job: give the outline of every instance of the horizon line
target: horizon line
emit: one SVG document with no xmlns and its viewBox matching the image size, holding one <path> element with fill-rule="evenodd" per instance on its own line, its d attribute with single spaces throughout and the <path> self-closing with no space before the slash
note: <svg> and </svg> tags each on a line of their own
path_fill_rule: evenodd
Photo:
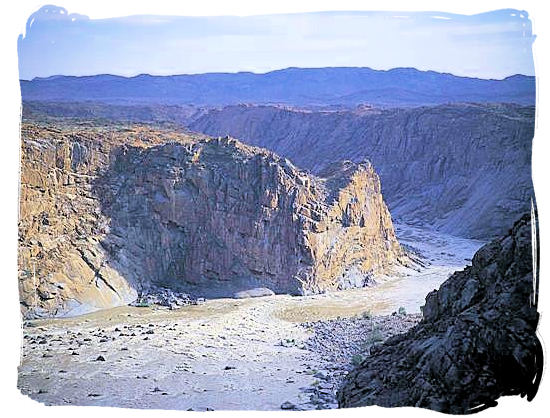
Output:
<svg viewBox="0 0 550 418">
<path fill-rule="evenodd" d="M 262 72 L 246 71 L 218 71 L 195 73 L 156 74 L 146 73 L 140 73 L 133 75 L 125 75 L 109 73 L 86 74 L 82 75 L 58 74 L 54 74 L 47 76 L 36 76 L 31 79 L 19 79 L 19 81 L 31 82 L 36 80 L 46 80 L 56 78 L 88 78 L 102 76 L 118 77 L 128 79 L 136 78 L 145 76 L 154 77 L 178 77 L 189 76 L 212 75 L 232 75 L 243 74 L 264 75 L 289 70 L 310 70 L 333 69 L 364 69 L 376 72 L 389 72 L 397 70 L 411 70 L 422 73 L 436 73 L 442 75 L 448 75 L 459 78 L 473 79 L 489 81 L 503 81 L 507 79 L 520 76 L 523 77 L 536 77 L 536 74 L 531 75 L 519 73 L 511 74 L 502 78 L 485 78 L 473 76 L 458 75 L 448 72 L 442 72 L 434 70 L 422 70 L 415 67 L 395 67 L 388 69 L 375 69 L 371 67 L 363 66 L 336 66 L 314 67 L 299 67 L 291 66 Z"/>
</svg>

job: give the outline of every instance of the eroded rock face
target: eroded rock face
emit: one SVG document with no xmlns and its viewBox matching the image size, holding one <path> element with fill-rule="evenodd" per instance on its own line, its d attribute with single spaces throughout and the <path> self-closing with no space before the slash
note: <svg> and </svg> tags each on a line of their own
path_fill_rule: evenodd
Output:
<svg viewBox="0 0 550 418">
<path fill-rule="evenodd" d="M 390 214 L 382 198 L 380 181 L 370 163 L 356 164 L 349 161 L 343 161 L 329 166 L 319 174 L 322 178 L 324 189 L 325 212 L 321 216 L 319 222 L 308 228 L 307 237 L 308 245 L 312 249 L 314 262 L 312 275 L 308 279 L 305 286 L 306 290 L 315 292 L 330 289 L 341 289 L 366 286 L 373 282 L 373 277 L 365 272 L 380 272 L 397 260 L 402 263 L 407 263 L 408 259 L 403 253 L 396 239 Z"/>
<path fill-rule="evenodd" d="M 100 243 L 108 231 L 109 220 L 101 213 L 100 205 L 92 190 L 92 182 L 98 171 L 108 163 L 110 148 L 108 143 L 51 129 L 24 125 L 22 131 L 21 175 L 19 232 L 19 289 L 23 313 L 28 317 L 59 314 L 69 312 L 76 314 L 127 303 L 136 298 L 136 292 L 119 273 L 106 262 L 106 253 Z"/>
<path fill-rule="evenodd" d="M 518 221 L 507 235 L 482 247 L 473 258 L 472 266 L 453 274 L 440 288 L 427 296 L 422 321 L 407 333 L 391 338 L 372 352 L 347 378 L 338 395 L 340 407 L 375 405 L 391 407 L 398 406 L 418 406 L 450 413 L 462 413 L 496 404 L 495 400 L 502 395 L 521 394 L 531 399 L 536 393 L 542 370 L 542 350 L 536 334 L 538 320 L 537 305 L 538 289 L 533 279 L 532 234 L 531 216 L 526 215 Z"/>
<path fill-rule="evenodd" d="M 384 272 L 397 262 L 408 262 L 395 237 L 390 215 L 380 193 L 380 182 L 371 165 L 346 162 L 331 167 L 318 178 L 297 169 L 289 162 L 268 151 L 244 145 L 231 138 L 209 139 L 138 127 L 110 129 L 58 130 L 25 125 L 23 129 L 21 214 L 20 219 L 20 285 L 23 310 L 28 315 L 62 314 L 80 312 L 128 303 L 153 287 L 165 287 L 196 296 L 217 297 L 256 287 L 267 287 L 278 293 L 305 293 L 368 285 L 375 274 Z"/>
<path fill-rule="evenodd" d="M 510 104 L 449 104 L 445 105 L 407 109 L 358 109 L 354 111 L 309 111 L 271 106 L 240 105 L 211 110 L 189 123 L 191 129 L 211 135 L 230 135 L 255 146 L 265 147 L 289 159 L 298 166 L 317 174 L 335 161 L 343 159 L 361 161 L 366 158 L 372 162 L 382 181 L 384 195 L 393 217 L 406 223 L 425 223 L 450 234 L 485 240 L 490 240 L 507 232 L 506 228 L 526 211 L 530 210 L 533 191 L 531 176 L 531 148 L 534 131 L 534 106 L 521 106 Z"/>
</svg>

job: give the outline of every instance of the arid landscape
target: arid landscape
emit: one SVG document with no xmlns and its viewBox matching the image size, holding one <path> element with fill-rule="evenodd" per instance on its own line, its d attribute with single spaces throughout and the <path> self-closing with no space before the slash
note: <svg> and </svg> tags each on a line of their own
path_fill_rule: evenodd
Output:
<svg viewBox="0 0 550 418">
<path fill-rule="evenodd" d="M 377 286 L 309 296 L 278 295 L 244 299 L 214 299 L 197 306 L 188 306 L 173 310 L 163 307 L 120 307 L 67 319 L 39 319 L 26 322 L 24 337 L 26 343 L 20 370 L 20 388 L 38 401 L 52 404 L 107 405 L 141 408 L 205 409 L 280 409 L 283 404 L 292 409 L 337 408 L 336 389 L 352 366 L 351 361 L 366 355 L 370 345 L 407 330 L 420 320 L 419 304 L 427 293 L 439 286 L 440 282 L 466 263 L 481 244 L 477 241 L 424 232 L 421 228 L 403 229 L 401 242 L 411 244 L 420 239 L 423 243 L 420 251 L 428 258 L 430 264 L 417 270 L 404 268 L 397 278 L 388 278 Z M 67 393 L 66 387 L 74 387 L 76 391 Z M 121 386 L 121 381 L 132 382 Z"/>
<path fill-rule="evenodd" d="M 92 405 L 147 409 L 210 410 L 306 410 L 369 406 L 413 406 L 463 415 L 493 406 L 504 395 L 536 396 L 542 370 L 542 348 L 536 334 L 538 322 L 538 222 L 530 169 L 535 112 L 535 77 L 518 73 L 497 79 L 459 76 L 450 73 L 403 68 L 376 70 L 362 66 L 325 68 L 286 68 L 265 72 L 210 72 L 175 75 L 53 75 L 21 80 L 22 103 L 18 263 L 23 342 L 17 385 L 22 393 L 46 405 Z M 32 19 L 49 19 L 53 12 L 63 25 L 66 13 L 48 5 Z M 495 13 L 494 19 L 510 19 L 510 15 Z"/>
</svg>

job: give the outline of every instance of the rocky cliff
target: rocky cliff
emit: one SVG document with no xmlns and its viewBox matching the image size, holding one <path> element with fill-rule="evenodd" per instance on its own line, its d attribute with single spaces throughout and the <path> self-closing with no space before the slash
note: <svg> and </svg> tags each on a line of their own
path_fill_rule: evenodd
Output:
<svg viewBox="0 0 550 418">
<path fill-rule="evenodd" d="M 233 292 L 256 286 L 266 286 L 277 292 L 304 293 L 367 285 L 375 275 L 406 259 L 396 239 L 390 215 L 382 198 L 379 179 L 370 163 L 343 162 L 329 167 L 317 177 L 299 170 L 289 162 L 268 151 L 245 145 L 231 138 L 212 139 L 141 127 L 51 127 L 25 124 L 23 128 L 20 210 L 20 288 L 23 310 L 28 316 L 75 313 L 124 304 L 136 298 L 136 294 L 155 286 L 164 286 L 201 296 L 230 296 Z"/>
<path fill-rule="evenodd" d="M 453 274 L 440 288 L 427 296 L 422 321 L 408 332 L 389 339 L 381 346 L 374 348 L 371 353 L 346 379 L 338 394 L 339 406 L 352 407 L 369 405 L 392 406 L 417 406 L 449 413 L 467 413 L 495 405 L 497 397 L 519 393 L 531 400 L 536 393 L 542 370 L 542 347 L 536 335 L 538 319 L 537 307 L 538 293 L 537 277 L 532 274 L 538 250 L 531 245 L 537 242 L 536 220 L 527 215 L 521 218 L 505 236 L 482 247 L 473 258 L 472 266 Z"/>
<path fill-rule="evenodd" d="M 380 110 L 364 107 L 356 110 L 335 112 L 300 110 L 269 106 L 241 105 L 212 110 L 189 123 L 191 129 L 213 135 L 231 135 L 251 144 L 267 148 L 289 159 L 300 167 L 318 173 L 334 161 L 345 159 L 360 161 L 367 158 L 372 162 L 382 181 L 384 195 L 394 218 L 411 223 L 428 223 L 445 232 L 462 236 L 483 239 L 493 238 L 506 232 L 505 228 L 525 211 L 530 209 L 533 192 L 530 166 L 532 141 L 534 133 L 534 107 L 505 104 L 451 104 L 439 106 Z"/>
</svg>

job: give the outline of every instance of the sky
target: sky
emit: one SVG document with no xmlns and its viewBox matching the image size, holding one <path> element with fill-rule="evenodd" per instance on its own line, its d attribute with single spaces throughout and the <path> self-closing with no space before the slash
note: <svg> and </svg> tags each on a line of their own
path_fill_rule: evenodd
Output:
<svg viewBox="0 0 550 418">
<path fill-rule="evenodd" d="M 532 24 L 526 12 L 508 9 L 470 16 L 431 12 L 326 12 L 248 16 L 217 16 L 195 17 L 145 15 L 99 19 L 92 19 L 57 6 L 44 6 L 28 18 L 25 34 L 18 38 L 19 70 L 21 79 L 59 75 L 76 75 L 113 74 L 131 76 L 145 73 L 159 75 L 249 71 L 259 73 L 290 67 L 320 67 L 335 66 L 366 67 L 383 70 L 399 67 L 406 67 L 450 73 L 462 76 L 499 79 L 516 74 L 534 75 Z"/>
</svg>

